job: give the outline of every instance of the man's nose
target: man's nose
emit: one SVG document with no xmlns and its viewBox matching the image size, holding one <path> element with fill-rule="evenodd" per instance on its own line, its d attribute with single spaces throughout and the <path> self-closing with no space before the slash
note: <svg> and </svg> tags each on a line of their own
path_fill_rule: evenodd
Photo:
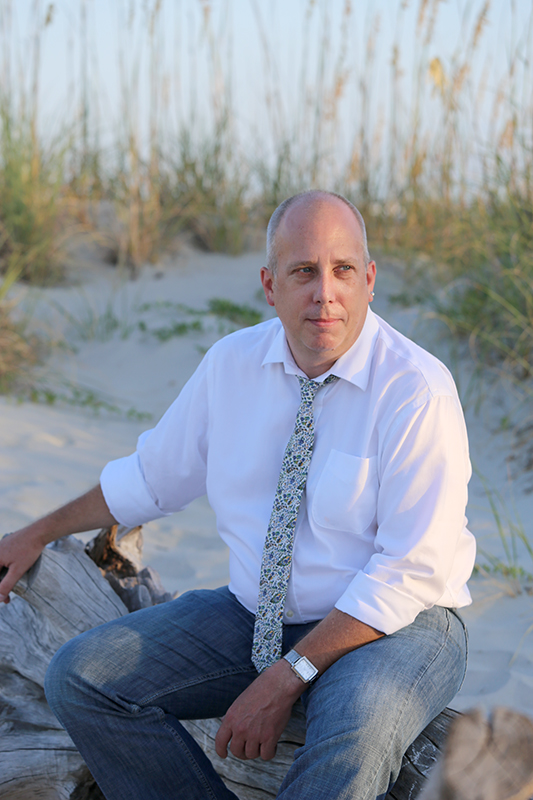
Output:
<svg viewBox="0 0 533 800">
<path fill-rule="evenodd" d="M 324 303 L 332 302 L 334 298 L 334 292 L 333 277 L 326 273 L 321 273 L 316 276 L 314 283 L 314 292 L 313 299 L 315 303 L 326 304 Z"/>
</svg>

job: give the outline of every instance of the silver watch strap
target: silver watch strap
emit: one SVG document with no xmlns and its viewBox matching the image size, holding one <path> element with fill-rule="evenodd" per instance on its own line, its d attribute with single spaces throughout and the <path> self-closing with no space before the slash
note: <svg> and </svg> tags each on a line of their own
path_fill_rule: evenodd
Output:
<svg viewBox="0 0 533 800">
<path fill-rule="evenodd" d="M 283 658 L 288 661 L 288 663 L 292 666 L 296 665 L 295 664 L 302 656 L 293 649 L 286 653 Z"/>
</svg>

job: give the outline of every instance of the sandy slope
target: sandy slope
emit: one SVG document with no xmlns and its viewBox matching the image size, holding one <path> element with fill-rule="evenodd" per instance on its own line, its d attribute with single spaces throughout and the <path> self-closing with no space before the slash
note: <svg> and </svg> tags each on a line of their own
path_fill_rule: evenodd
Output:
<svg viewBox="0 0 533 800">
<path fill-rule="evenodd" d="M 138 328 L 139 321 L 151 329 L 169 324 L 170 318 L 162 302 L 173 301 L 201 310 L 213 296 L 252 305 L 268 316 L 271 310 L 257 297 L 261 253 L 232 258 L 184 250 L 178 257 L 143 271 L 136 281 L 123 281 L 111 268 L 93 263 L 79 264 L 73 274 L 75 284 L 38 293 L 27 291 L 24 302 L 55 337 L 62 338 L 76 351 L 57 350 L 46 366 L 43 379 L 59 394 L 72 395 L 72 387 L 94 390 L 99 397 L 127 412 L 130 408 L 151 414 L 154 422 L 162 414 L 199 362 L 203 350 L 231 327 L 211 317 L 184 316 L 188 322 L 200 318 L 205 329 L 162 342 Z M 105 461 L 130 453 L 140 432 L 153 423 L 105 411 L 96 416 L 90 407 L 21 403 L 0 397 L 0 530 L 10 531 L 94 485 Z M 378 278 L 374 311 L 451 363 L 466 403 L 473 461 L 491 490 L 500 493 L 494 498 L 504 519 L 520 520 L 533 542 L 533 474 L 511 475 L 514 429 L 502 429 L 501 420 L 510 414 L 518 421 L 525 415 L 524 407 L 516 411 L 516 397 L 505 387 L 481 389 L 487 398 L 479 414 L 474 414 L 474 399 L 467 393 L 472 367 L 468 358 L 454 358 L 437 323 L 420 323 L 417 309 L 401 310 L 387 302 L 388 295 L 402 289 L 397 268 L 383 263 Z M 461 709 L 476 705 L 506 704 L 533 714 L 533 627 L 533 598 L 526 591 L 512 598 L 510 585 L 503 578 L 472 580 L 474 603 L 464 614 L 470 629 L 471 661 L 464 687 L 453 705 Z M 227 554 L 216 534 L 214 515 L 203 498 L 177 516 L 149 524 L 145 529 L 145 560 L 157 568 L 167 589 L 181 592 L 196 586 L 215 587 L 227 579 Z M 505 555 L 481 478 L 475 475 L 470 486 L 469 520 L 482 548 L 501 559 Z M 517 558 L 527 572 L 533 572 L 533 560 L 519 548 Z M 113 318 L 117 328 L 107 337 L 102 334 L 105 321 Z M 149 311 L 139 311 L 139 305 L 160 303 Z"/>
</svg>

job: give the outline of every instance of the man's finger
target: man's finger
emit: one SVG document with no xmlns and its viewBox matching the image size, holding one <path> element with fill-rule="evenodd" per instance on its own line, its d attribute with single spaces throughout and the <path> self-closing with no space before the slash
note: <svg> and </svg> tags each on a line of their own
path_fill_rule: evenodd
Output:
<svg viewBox="0 0 533 800">
<path fill-rule="evenodd" d="M 247 760 L 248 757 L 245 749 L 246 745 L 246 741 L 244 739 L 236 737 L 235 734 L 232 737 L 231 742 L 229 748 L 232 754 L 237 758 L 241 760 Z"/>
<path fill-rule="evenodd" d="M 260 754 L 261 746 L 258 741 L 247 741 L 244 750 L 246 759 L 254 759 L 258 758 Z"/>
<path fill-rule="evenodd" d="M 228 745 L 232 735 L 231 728 L 223 721 L 215 737 L 215 749 L 218 756 L 222 758 L 226 758 Z"/>
<path fill-rule="evenodd" d="M 275 757 L 277 750 L 277 742 L 271 741 L 261 744 L 259 754 L 262 760 L 267 761 L 271 760 Z"/>
</svg>

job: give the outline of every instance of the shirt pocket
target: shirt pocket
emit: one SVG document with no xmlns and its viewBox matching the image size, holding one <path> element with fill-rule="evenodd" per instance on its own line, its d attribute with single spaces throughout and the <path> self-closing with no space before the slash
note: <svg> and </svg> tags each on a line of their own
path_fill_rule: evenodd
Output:
<svg viewBox="0 0 533 800">
<path fill-rule="evenodd" d="M 314 492 L 311 507 L 311 516 L 318 525 L 325 528 L 352 532 L 369 541 L 375 537 L 375 527 L 372 523 L 376 518 L 379 483 L 377 471 L 377 457 L 363 458 L 332 450 L 329 455 Z"/>
</svg>

